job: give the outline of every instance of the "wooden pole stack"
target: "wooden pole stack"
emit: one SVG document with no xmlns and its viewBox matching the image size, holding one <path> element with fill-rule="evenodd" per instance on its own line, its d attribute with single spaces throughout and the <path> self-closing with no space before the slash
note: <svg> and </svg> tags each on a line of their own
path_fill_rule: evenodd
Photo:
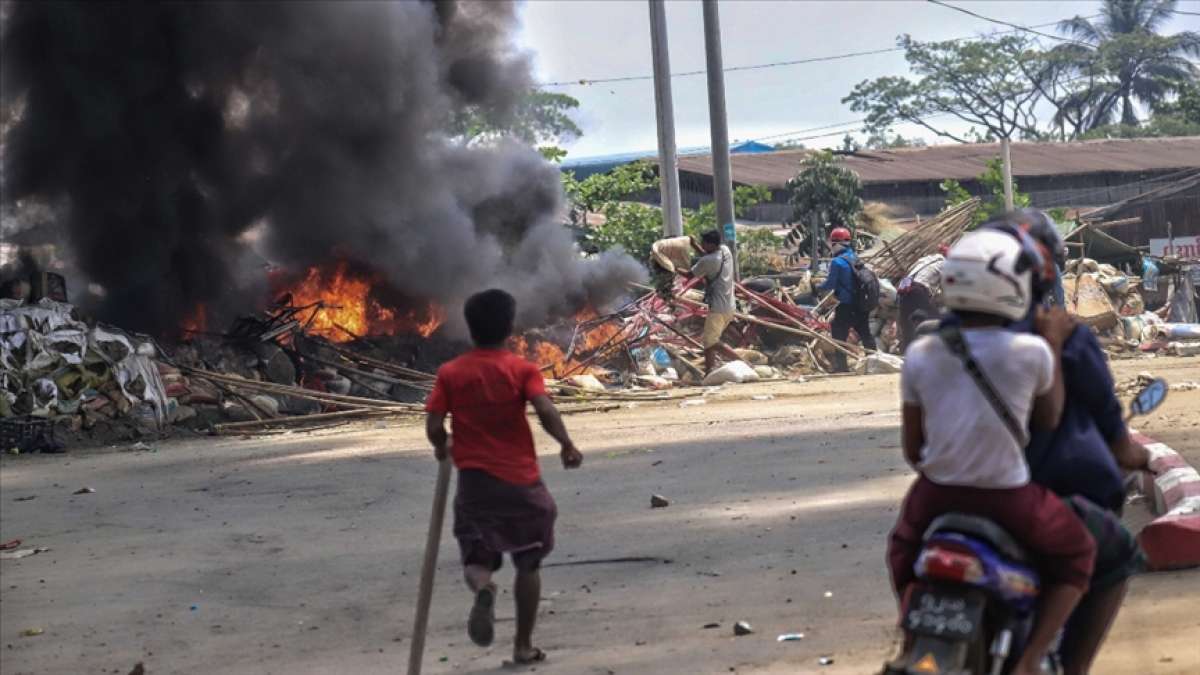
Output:
<svg viewBox="0 0 1200 675">
<path fill-rule="evenodd" d="M 862 260 L 880 277 L 896 282 L 903 278 L 920 258 L 936 252 L 939 245 L 951 245 L 957 241 L 970 225 L 981 202 L 977 197 L 943 211 L 938 215 L 892 241 L 884 244 L 884 249 Z"/>
</svg>

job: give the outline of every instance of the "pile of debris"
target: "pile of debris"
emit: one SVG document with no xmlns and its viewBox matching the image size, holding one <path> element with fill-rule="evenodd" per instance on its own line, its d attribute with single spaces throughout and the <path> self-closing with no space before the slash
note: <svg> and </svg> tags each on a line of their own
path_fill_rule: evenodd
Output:
<svg viewBox="0 0 1200 675">
<path fill-rule="evenodd" d="M 1141 277 L 1126 274 L 1112 265 L 1099 263 L 1089 258 L 1068 260 L 1063 280 L 1066 309 L 1094 330 L 1111 353 L 1161 352 L 1179 356 L 1200 356 L 1200 325 L 1195 322 L 1194 300 L 1188 317 L 1187 301 L 1194 293 L 1189 282 L 1176 287 L 1174 279 L 1189 281 L 1187 274 L 1172 276 L 1172 289 L 1167 295 L 1168 301 L 1155 311 L 1148 311 L 1141 289 L 1154 293 L 1159 280 L 1144 282 Z"/>
<path fill-rule="evenodd" d="M 70 433 L 93 429 L 103 435 L 129 436 L 158 430 L 174 421 L 179 412 L 178 402 L 170 398 L 154 357 L 159 353 L 152 340 L 138 339 L 112 327 L 84 323 L 71 305 L 44 298 L 33 305 L 4 298 L 0 303 L 0 415 L 4 422 L 2 438 L 6 449 L 26 447 L 57 448 L 51 421 Z"/>
</svg>

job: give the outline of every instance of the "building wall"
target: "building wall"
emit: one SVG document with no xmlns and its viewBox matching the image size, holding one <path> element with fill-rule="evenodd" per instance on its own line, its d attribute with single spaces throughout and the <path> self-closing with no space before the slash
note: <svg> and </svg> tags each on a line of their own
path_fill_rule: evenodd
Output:
<svg viewBox="0 0 1200 675">
<path fill-rule="evenodd" d="M 1141 222 L 1105 228 L 1106 233 L 1132 246 L 1147 246 L 1151 238 L 1160 238 L 1192 236 L 1200 235 L 1200 186 L 1194 186 L 1191 190 L 1144 203 L 1132 204 L 1106 217 L 1110 222 L 1140 216 Z"/>
</svg>

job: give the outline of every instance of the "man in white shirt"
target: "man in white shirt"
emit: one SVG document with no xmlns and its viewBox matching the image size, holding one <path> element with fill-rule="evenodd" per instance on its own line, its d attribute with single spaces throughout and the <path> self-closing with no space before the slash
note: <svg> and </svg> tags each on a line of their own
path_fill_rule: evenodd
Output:
<svg viewBox="0 0 1200 675">
<path fill-rule="evenodd" d="M 914 264 L 905 278 L 900 281 L 897 288 L 898 300 L 898 326 L 900 334 L 900 352 L 904 352 L 917 336 L 917 327 L 922 321 L 936 318 L 938 314 L 938 306 L 937 301 L 942 287 L 942 271 L 948 247 L 941 244 L 938 253 L 922 257 Z"/>
</svg>

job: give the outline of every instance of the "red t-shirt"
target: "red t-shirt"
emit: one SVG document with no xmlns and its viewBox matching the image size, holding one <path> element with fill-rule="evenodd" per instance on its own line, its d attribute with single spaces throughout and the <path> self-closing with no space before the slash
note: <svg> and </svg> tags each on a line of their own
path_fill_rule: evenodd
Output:
<svg viewBox="0 0 1200 675">
<path fill-rule="evenodd" d="M 506 350 L 494 349 L 476 349 L 442 365 L 438 371 L 435 385 L 426 402 L 427 412 L 451 415 L 452 430 L 452 457 L 458 469 L 481 469 L 502 480 L 517 485 L 531 485 L 540 478 L 532 434 L 526 415 L 526 402 L 546 392 L 543 377 L 536 365 Z"/>
</svg>

